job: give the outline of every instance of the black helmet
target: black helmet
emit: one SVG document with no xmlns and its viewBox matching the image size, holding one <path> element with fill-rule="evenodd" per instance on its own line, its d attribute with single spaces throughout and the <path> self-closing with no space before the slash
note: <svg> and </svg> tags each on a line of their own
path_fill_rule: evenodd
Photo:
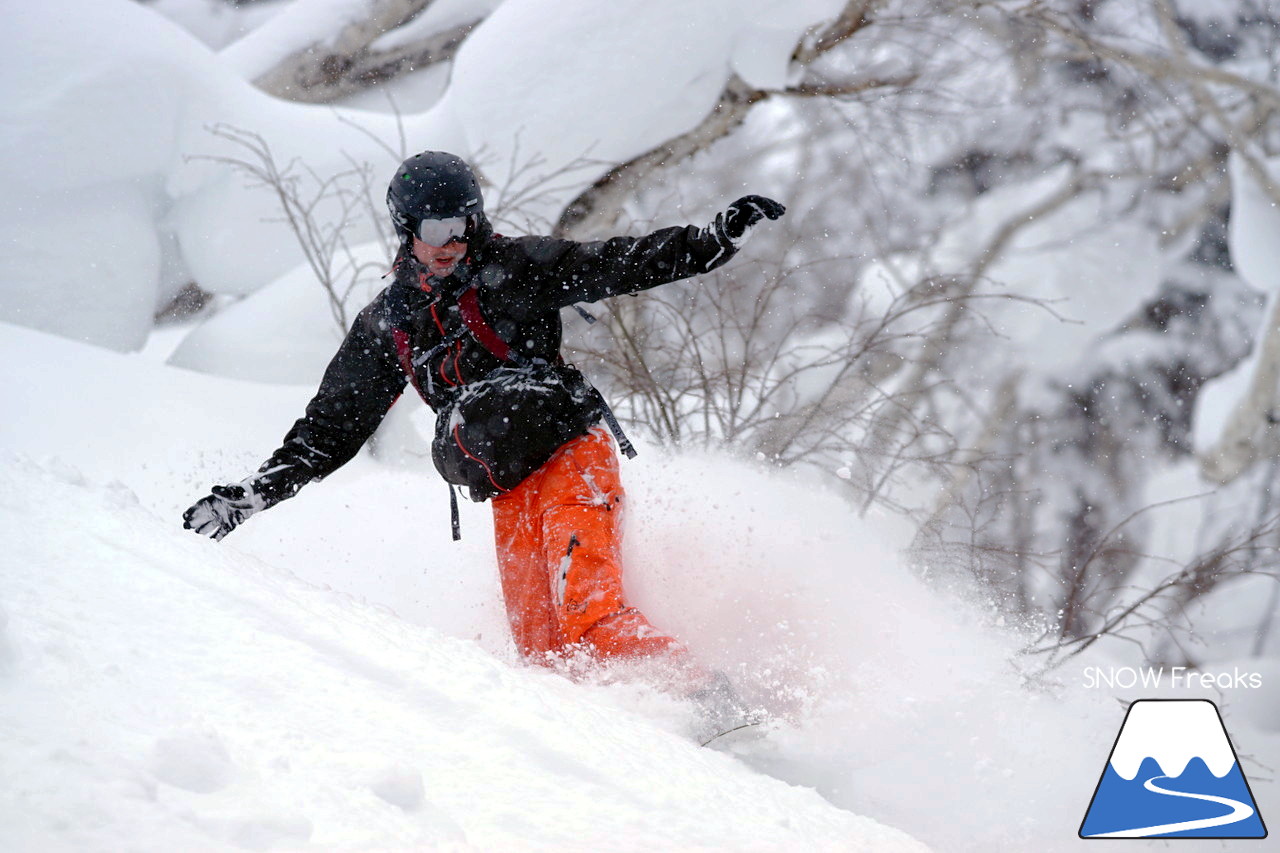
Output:
<svg viewBox="0 0 1280 853">
<path fill-rule="evenodd" d="M 479 184 L 470 167 L 461 158 L 445 152 L 425 151 L 407 159 L 400 166 L 388 188 L 387 203 L 393 221 L 398 231 L 407 239 L 417 231 L 421 220 L 476 216 L 483 220 L 483 201 Z"/>
</svg>

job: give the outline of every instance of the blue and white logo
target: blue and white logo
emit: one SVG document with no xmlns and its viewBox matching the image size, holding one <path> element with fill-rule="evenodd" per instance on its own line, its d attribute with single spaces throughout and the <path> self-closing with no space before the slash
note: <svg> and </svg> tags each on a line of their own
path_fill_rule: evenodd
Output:
<svg viewBox="0 0 1280 853">
<path fill-rule="evenodd" d="M 1078 834 L 1083 838 L 1111 838 L 1192 837 L 1226 839 L 1265 838 L 1268 834 L 1215 704 L 1207 700 L 1136 700 L 1130 707 Z"/>
</svg>

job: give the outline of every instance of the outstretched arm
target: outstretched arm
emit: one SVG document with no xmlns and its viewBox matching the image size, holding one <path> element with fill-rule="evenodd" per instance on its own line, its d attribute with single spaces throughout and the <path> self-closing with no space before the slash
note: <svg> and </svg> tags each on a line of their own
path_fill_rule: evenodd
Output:
<svg viewBox="0 0 1280 853">
<path fill-rule="evenodd" d="M 533 269 L 530 277 L 537 290 L 534 302 L 539 309 L 558 308 L 578 302 L 592 302 L 612 296 L 636 292 L 714 270 L 733 257 L 753 227 L 764 219 L 777 220 L 785 211 L 784 205 L 762 196 L 752 195 L 737 200 L 705 227 L 689 226 L 666 228 L 641 237 L 616 237 L 609 240 L 583 243 L 547 238 L 531 239 L 526 244 Z"/>
<path fill-rule="evenodd" d="M 306 408 L 305 415 L 294 424 L 281 445 L 255 474 L 236 484 L 218 486 L 184 513 L 184 527 L 219 540 L 248 517 L 296 494 L 306 483 L 325 477 L 349 461 L 374 432 L 407 381 L 378 326 L 382 314 L 377 301 L 361 313 L 326 370 L 318 391 Z"/>
</svg>

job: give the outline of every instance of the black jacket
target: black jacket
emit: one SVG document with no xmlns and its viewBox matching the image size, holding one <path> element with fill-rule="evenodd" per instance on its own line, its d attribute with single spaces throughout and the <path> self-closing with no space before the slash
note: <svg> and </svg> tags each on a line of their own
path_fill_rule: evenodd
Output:
<svg viewBox="0 0 1280 853">
<path fill-rule="evenodd" d="M 394 281 L 361 311 L 327 369 L 317 392 L 275 453 L 260 468 L 253 485 L 269 506 L 296 493 L 305 483 L 325 477 L 350 460 L 373 433 L 410 379 L 434 411 L 449 403 L 461 386 L 476 382 L 504 363 L 469 332 L 461 317 L 457 298 L 474 285 L 483 319 L 514 350 L 528 358 L 557 362 L 562 341 L 561 307 L 639 291 L 716 269 L 734 255 L 736 248 L 713 227 L 684 226 L 663 229 L 642 237 L 616 237 L 607 241 L 582 243 L 545 237 L 508 238 L 492 234 L 479 241 L 450 277 L 431 279 L 404 246 L 396 260 Z"/>
</svg>

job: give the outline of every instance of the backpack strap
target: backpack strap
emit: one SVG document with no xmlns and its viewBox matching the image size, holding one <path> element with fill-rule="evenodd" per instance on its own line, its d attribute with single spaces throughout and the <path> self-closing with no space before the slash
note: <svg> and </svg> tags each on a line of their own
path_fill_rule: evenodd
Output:
<svg viewBox="0 0 1280 853">
<path fill-rule="evenodd" d="M 429 400 L 429 393 L 420 385 L 412 363 L 412 353 L 409 335 L 404 329 L 394 326 L 391 330 L 399 364 L 408 379 L 425 403 Z"/>
<path fill-rule="evenodd" d="M 637 452 L 622 428 L 610 406 L 599 391 L 593 388 L 595 394 L 601 405 L 603 416 L 621 451 L 628 460 L 636 457 Z"/>
<path fill-rule="evenodd" d="M 475 339 L 486 349 L 500 360 L 521 365 L 529 363 L 527 358 L 511 349 L 509 345 L 485 320 L 479 308 L 477 287 L 469 287 L 459 298 L 458 304 L 462 320 Z"/>
</svg>

